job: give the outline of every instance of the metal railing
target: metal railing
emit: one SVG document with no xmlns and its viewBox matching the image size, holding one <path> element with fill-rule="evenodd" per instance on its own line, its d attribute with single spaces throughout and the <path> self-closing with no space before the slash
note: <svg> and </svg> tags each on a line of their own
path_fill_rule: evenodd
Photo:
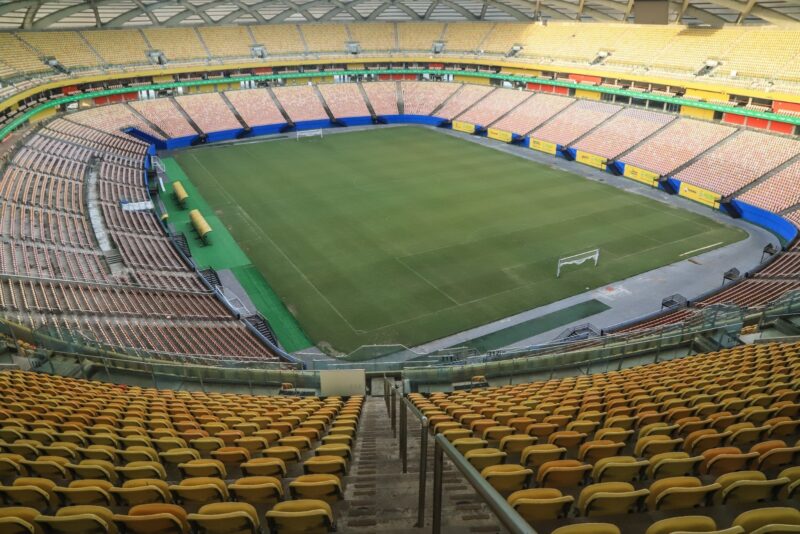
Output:
<svg viewBox="0 0 800 534">
<path fill-rule="evenodd" d="M 408 446 L 408 431 L 407 414 L 409 411 L 420 421 L 420 449 L 418 485 L 418 508 L 417 521 L 414 527 L 419 528 L 424 527 L 427 474 L 428 446 L 429 423 L 428 418 L 421 413 L 407 397 L 403 397 L 400 408 L 399 417 L 400 434 L 399 445 L 402 470 L 404 474 L 408 472 L 408 460 L 407 456 Z"/>
<path fill-rule="evenodd" d="M 434 438 L 435 443 L 434 456 L 433 509 L 433 521 L 432 534 L 440 534 L 442 530 L 442 516 L 443 470 L 444 454 L 448 457 L 457 469 L 476 491 L 504 527 L 512 534 L 536 534 L 536 532 L 480 474 L 442 434 L 437 434 Z"/>
</svg>

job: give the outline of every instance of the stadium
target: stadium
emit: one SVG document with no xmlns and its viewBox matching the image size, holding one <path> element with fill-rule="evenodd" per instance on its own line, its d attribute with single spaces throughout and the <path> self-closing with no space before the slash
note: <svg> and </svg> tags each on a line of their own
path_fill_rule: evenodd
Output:
<svg viewBox="0 0 800 534">
<path fill-rule="evenodd" d="M 0 0 L 0 534 L 226 534 L 359 533 L 666 534 L 670 533 L 783 534 L 800 530 L 800 3 L 784 0 Z"/>
</svg>

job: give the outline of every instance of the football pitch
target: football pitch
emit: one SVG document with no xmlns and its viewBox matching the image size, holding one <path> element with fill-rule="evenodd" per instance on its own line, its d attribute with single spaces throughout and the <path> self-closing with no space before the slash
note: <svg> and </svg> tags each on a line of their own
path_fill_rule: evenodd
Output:
<svg viewBox="0 0 800 534">
<path fill-rule="evenodd" d="M 315 344 L 346 353 L 364 344 L 398 343 L 413 346 L 502 318 L 690 257 L 691 251 L 717 248 L 745 238 L 745 232 L 690 212 L 569 173 L 426 128 L 406 126 L 334 134 L 319 138 L 271 140 L 205 147 L 179 152 L 174 156 L 185 175 Z M 556 280 L 557 258 L 599 248 L 601 261 L 596 269 L 591 262 L 565 268 Z M 223 253 L 226 245 L 217 231 L 208 250 Z"/>
</svg>

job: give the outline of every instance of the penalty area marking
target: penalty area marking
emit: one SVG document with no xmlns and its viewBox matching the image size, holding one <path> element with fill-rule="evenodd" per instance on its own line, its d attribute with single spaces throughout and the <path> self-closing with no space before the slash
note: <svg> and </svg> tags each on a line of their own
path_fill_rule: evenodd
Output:
<svg viewBox="0 0 800 534">
<path fill-rule="evenodd" d="M 683 257 L 693 253 L 708 249 L 714 247 L 718 245 L 723 244 L 723 242 L 719 242 L 699 248 L 682 253 L 679 257 Z"/>
</svg>

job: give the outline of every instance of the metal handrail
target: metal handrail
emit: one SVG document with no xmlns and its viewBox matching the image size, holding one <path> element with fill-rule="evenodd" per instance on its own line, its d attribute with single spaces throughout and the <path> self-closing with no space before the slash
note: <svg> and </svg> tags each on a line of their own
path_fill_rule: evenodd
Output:
<svg viewBox="0 0 800 534">
<path fill-rule="evenodd" d="M 402 397 L 402 401 L 400 413 L 400 454 L 402 466 L 402 472 L 407 474 L 407 436 L 408 432 L 407 423 L 407 412 L 410 411 L 420 422 L 420 450 L 418 486 L 418 510 L 416 528 L 422 528 L 424 523 L 426 492 L 428 448 L 428 440 L 429 422 L 427 417 L 421 413 L 407 397 Z"/>
<path fill-rule="evenodd" d="M 445 453 L 458 470 L 472 486 L 506 529 L 512 534 L 538 534 L 480 474 L 442 434 L 435 435 L 433 507 L 433 523 L 432 534 L 441 534 L 442 496 L 443 468 L 443 457 Z"/>
</svg>

